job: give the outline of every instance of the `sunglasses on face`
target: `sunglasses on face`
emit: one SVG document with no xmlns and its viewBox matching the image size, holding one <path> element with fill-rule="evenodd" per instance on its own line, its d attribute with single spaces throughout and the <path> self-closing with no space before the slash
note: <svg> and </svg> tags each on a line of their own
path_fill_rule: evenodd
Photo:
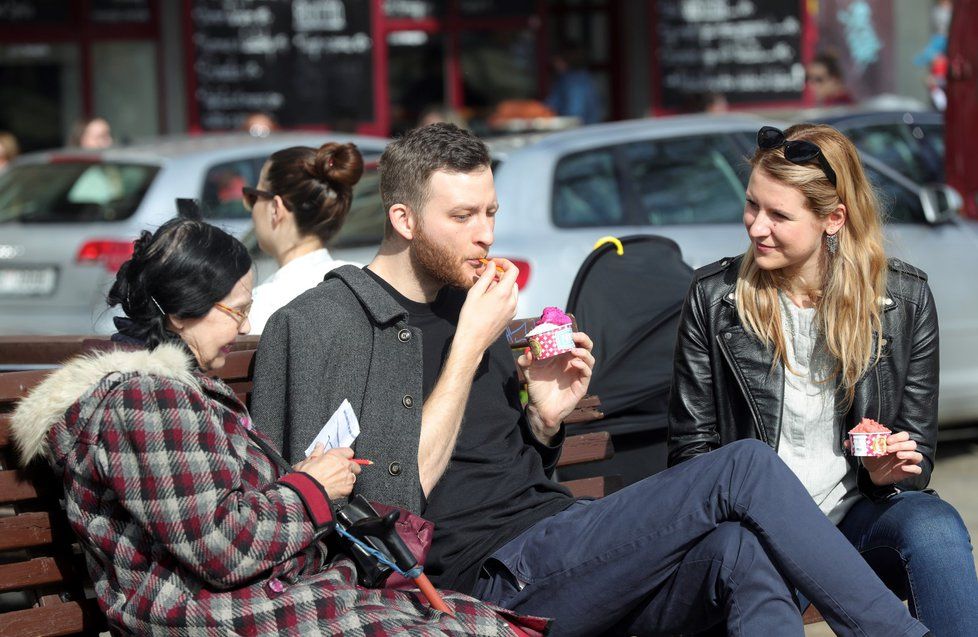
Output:
<svg viewBox="0 0 978 637">
<path fill-rule="evenodd" d="M 788 141 L 782 131 L 772 126 L 764 126 L 757 132 L 757 146 L 763 150 L 771 150 L 784 147 L 784 158 L 797 165 L 805 165 L 810 163 L 814 160 L 818 163 L 826 177 L 833 186 L 837 186 L 837 179 L 835 173 L 822 153 L 821 149 L 814 143 L 804 140 L 796 140 Z"/>
<path fill-rule="evenodd" d="M 242 201 L 245 208 L 250 212 L 259 197 L 262 197 L 270 199 L 274 198 L 275 194 L 252 187 L 246 186 L 242 188 Z"/>
</svg>

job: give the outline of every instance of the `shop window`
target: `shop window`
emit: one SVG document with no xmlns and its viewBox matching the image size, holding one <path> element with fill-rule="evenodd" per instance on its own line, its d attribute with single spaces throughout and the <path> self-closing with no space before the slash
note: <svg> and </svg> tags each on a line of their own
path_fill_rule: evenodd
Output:
<svg viewBox="0 0 978 637">
<path fill-rule="evenodd" d="M 445 105 L 444 36 L 418 31 L 400 31 L 388 34 L 389 86 L 392 134 L 397 135 L 415 126 L 426 109 Z"/>
<path fill-rule="evenodd" d="M 94 113 L 109 121 L 116 143 L 124 143 L 136 138 L 156 135 L 159 131 L 159 103 L 156 56 L 156 44 L 148 41 L 113 41 L 95 43 L 92 47 Z"/>
<path fill-rule="evenodd" d="M 492 106 L 504 99 L 532 99 L 537 95 L 536 36 L 530 29 L 510 31 L 467 32 L 460 35 L 460 46 L 465 106 L 478 108 Z"/>
<path fill-rule="evenodd" d="M 62 146 L 65 141 L 63 134 L 82 113 L 78 46 L 70 44 L 37 44 L 0 45 L 0 129 L 12 132 L 17 138 L 23 152 Z"/>
</svg>

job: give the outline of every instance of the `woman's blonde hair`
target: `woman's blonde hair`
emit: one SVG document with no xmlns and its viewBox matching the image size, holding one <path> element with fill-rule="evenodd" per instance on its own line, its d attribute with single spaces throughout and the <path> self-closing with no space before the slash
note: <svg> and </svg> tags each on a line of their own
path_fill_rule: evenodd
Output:
<svg viewBox="0 0 978 637">
<path fill-rule="evenodd" d="M 750 160 L 752 169 L 761 171 L 783 185 L 797 189 L 804 197 L 808 209 L 823 218 L 843 204 L 847 212 L 845 223 L 836 234 L 838 242 L 834 255 L 823 248 L 821 281 L 807 282 L 816 310 L 816 324 L 830 354 L 836 363 L 834 372 L 826 381 L 836 377 L 848 410 L 854 397 L 856 383 L 879 358 L 882 346 L 878 339 L 874 346 L 874 333 L 881 332 L 881 301 L 885 296 L 887 266 L 883 246 L 882 225 L 874 192 L 864 173 L 856 148 L 846 136 L 830 126 L 801 124 L 785 130 L 786 140 L 806 140 L 817 145 L 837 176 L 837 185 L 833 186 L 815 160 L 800 166 L 785 159 L 783 148 L 767 150 L 759 148 Z M 743 256 L 736 288 L 736 306 L 741 322 L 774 350 L 774 365 L 781 361 L 789 370 L 778 292 L 785 282 L 779 271 L 764 271 L 756 265 L 753 244 Z"/>
</svg>

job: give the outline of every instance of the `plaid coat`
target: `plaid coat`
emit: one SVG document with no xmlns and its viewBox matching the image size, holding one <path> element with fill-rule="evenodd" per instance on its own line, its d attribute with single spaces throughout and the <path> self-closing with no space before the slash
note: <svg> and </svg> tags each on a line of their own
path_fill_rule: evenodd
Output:
<svg viewBox="0 0 978 637">
<path fill-rule="evenodd" d="M 190 358 L 178 346 L 164 345 L 153 351 L 117 351 L 76 359 L 57 371 L 22 401 L 12 420 L 14 436 L 25 462 L 42 455 L 64 479 L 67 515 L 82 544 L 99 602 L 115 631 L 144 635 L 434 635 L 514 635 L 498 609 L 453 592 L 444 596 L 457 617 L 453 618 L 428 608 L 417 592 L 357 588 L 352 564 L 343 557 L 328 561 L 318 538 L 332 529 L 332 510 L 325 491 L 305 473 L 282 474 L 249 436 L 250 418 L 229 387 L 192 369 Z M 517 619 L 527 635 L 547 631 L 547 621 Z"/>
</svg>

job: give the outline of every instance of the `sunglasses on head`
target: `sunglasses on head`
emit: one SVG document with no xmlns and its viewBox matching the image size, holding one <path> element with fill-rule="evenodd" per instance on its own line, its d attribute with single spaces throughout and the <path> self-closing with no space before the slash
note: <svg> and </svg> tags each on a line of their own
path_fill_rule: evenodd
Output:
<svg viewBox="0 0 978 637">
<path fill-rule="evenodd" d="M 275 196 L 273 193 L 248 186 L 242 187 L 242 201 L 245 208 L 250 211 L 253 207 L 259 197 L 263 197 L 271 199 Z"/>
<path fill-rule="evenodd" d="M 788 161 L 800 165 L 804 165 L 816 160 L 829 182 L 834 186 L 838 185 L 835 172 L 831 167 L 818 146 L 811 142 L 804 140 L 796 140 L 788 141 L 782 131 L 772 126 L 764 126 L 757 132 L 757 146 L 763 150 L 772 150 L 784 147 L 784 156 Z"/>
</svg>

